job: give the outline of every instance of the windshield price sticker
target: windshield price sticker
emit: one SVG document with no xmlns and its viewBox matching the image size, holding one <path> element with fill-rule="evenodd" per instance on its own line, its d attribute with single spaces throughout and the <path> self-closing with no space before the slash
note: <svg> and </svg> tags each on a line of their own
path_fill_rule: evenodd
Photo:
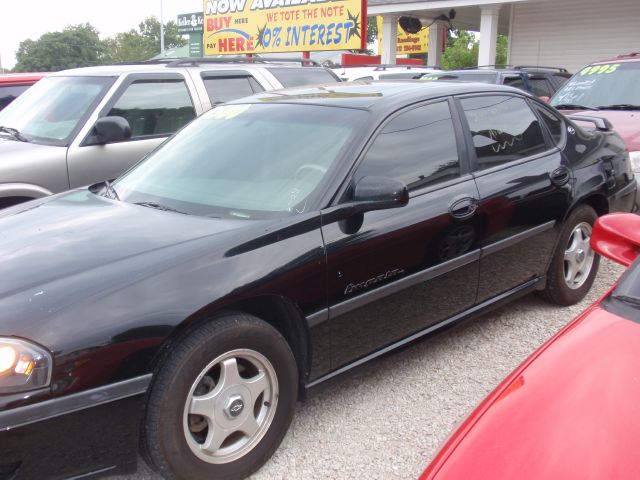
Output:
<svg viewBox="0 0 640 480">
<path fill-rule="evenodd" d="M 610 74 L 616 71 L 620 66 L 620 64 L 605 64 L 601 65 L 590 66 L 585 68 L 578 74 L 581 76 L 585 76 L 599 74 Z"/>
</svg>

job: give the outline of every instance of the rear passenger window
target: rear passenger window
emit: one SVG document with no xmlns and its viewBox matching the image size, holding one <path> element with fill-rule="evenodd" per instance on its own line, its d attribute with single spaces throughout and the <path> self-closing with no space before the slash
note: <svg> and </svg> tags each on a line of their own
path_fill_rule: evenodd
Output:
<svg viewBox="0 0 640 480">
<path fill-rule="evenodd" d="M 533 95 L 540 97 L 545 96 L 551 97 L 553 94 L 553 89 L 549 82 L 546 78 L 542 77 L 530 77 L 529 82 L 531 85 Z"/>
<path fill-rule="evenodd" d="M 132 139 L 149 136 L 163 136 L 172 134 L 195 118 L 195 110 L 184 80 L 140 80 L 132 83 L 124 92 L 107 115 L 112 116 L 121 116 L 128 120 L 132 131 Z"/>
<path fill-rule="evenodd" d="M 557 115 L 553 113 L 549 110 L 541 106 L 535 105 L 535 108 L 538 112 L 544 123 L 547 127 L 555 145 L 559 144 L 562 140 L 563 128 L 562 120 Z"/>
<path fill-rule="evenodd" d="M 460 171 L 455 134 L 448 103 L 445 101 L 416 108 L 400 114 L 391 120 L 378 135 L 356 172 L 355 178 L 356 182 L 364 176 L 380 176 L 393 178 L 404 182 L 410 191 L 443 181 L 459 177 Z"/>
<path fill-rule="evenodd" d="M 289 67 L 281 67 L 279 68 L 270 68 L 268 69 L 285 88 L 307 85 L 327 83 L 334 83 L 338 81 L 334 75 L 323 68 L 305 67 L 287 68 Z"/>
<path fill-rule="evenodd" d="M 236 76 L 209 76 L 211 77 L 203 76 L 203 81 L 212 105 L 223 103 L 264 91 L 261 85 L 250 75 L 238 75 Z"/>
<path fill-rule="evenodd" d="M 525 100 L 519 97 L 495 95 L 495 96 L 472 97 L 461 99 L 461 103 L 470 127 L 471 133 L 480 170 L 496 166 L 545 151 L 546 147 L 542 131 L 537 118 L 529 107 Z"/>
<path fill-rule="evenodd" d="M 518 76 L 513 76 L 515 77 L 505 77 L 503 84 L 506 85 L 516 88 L 524 90 L 526 90 L 526 88 L 523 80 L 522 77 Z"/>
</svg>

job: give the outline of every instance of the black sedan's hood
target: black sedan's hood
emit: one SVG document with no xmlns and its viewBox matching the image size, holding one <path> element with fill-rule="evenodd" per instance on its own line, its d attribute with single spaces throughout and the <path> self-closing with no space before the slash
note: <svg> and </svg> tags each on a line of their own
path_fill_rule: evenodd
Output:
<svg viewBox="0 0 640 480">
<path fill-rule="evenodd" d="M 123 266 L 121 270 L 124 276 L 129 275 L 126 263 L 139 256 L 177 247 L 213 236 L 233 236 L 234 231 L 258 226 L 255 222 L 243 220 L 223 220 L 191 216 L 115 201 L 95 195 L 86 190 L 80 190 L 14 207 L 0 213 L 0 299 L 33 289 L 33 296 L 38 294 L 42 286 L 63 278 L 81 274 L 90 270 L 120 262 Z M 164 258 L 172 259 L 172 254 L 165 254 Z M 219 246 L 223 248 L 227 242 L 221 242 Z M 207 253 L 213 253 L 213 246 Z"/>
</svg>

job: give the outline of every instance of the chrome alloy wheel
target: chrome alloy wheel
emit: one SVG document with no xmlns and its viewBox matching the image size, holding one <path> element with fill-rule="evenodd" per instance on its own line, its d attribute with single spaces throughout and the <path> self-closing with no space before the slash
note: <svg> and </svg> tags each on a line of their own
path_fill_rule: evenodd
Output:
<svg viewBox="0 0 640 480">
<path fill-rule="evenodd" d="M 192 386 L 186 399 L 183 416 L 183 429 L 187 443 L 194 454 L 203 461 L 215 464 L 232 462 L 244 456 L 257 445 L 267 432 L 272 422 L 276 411 L 278 399 L 278 383 L 274 368 L 266 357 L 256 351 L 245 349 L 239 349 L 224 353 L 208 364 L 197 377 Z"/>
<path fill-rule="evenodd" d="M 573 230 L 570 235 L 564 255 L 564 274 L 566 285 L 571 289 L 577 289 L 582 286 L 589 276 L 594 262 L 595 253 L 590 246 L 590 241 L 592 229 L 591 224 L 584 222 L 580 222 Z"/>
</svg>

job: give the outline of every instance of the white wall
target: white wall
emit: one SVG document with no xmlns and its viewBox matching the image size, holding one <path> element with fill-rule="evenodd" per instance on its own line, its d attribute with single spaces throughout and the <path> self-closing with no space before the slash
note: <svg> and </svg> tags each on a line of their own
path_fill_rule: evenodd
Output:
<svg viewBox="0 0 640 480">
<path fill-rule="evenodd" d="M 511 34 L 510 63 L 516 65 L 538 65 L 566 67 L 572 74 L 590 62 L 633 51 L 640 51 L 640 0 L 531 0 L 526 2 L 513 4 L 513 20 Z"/>
</svg>

